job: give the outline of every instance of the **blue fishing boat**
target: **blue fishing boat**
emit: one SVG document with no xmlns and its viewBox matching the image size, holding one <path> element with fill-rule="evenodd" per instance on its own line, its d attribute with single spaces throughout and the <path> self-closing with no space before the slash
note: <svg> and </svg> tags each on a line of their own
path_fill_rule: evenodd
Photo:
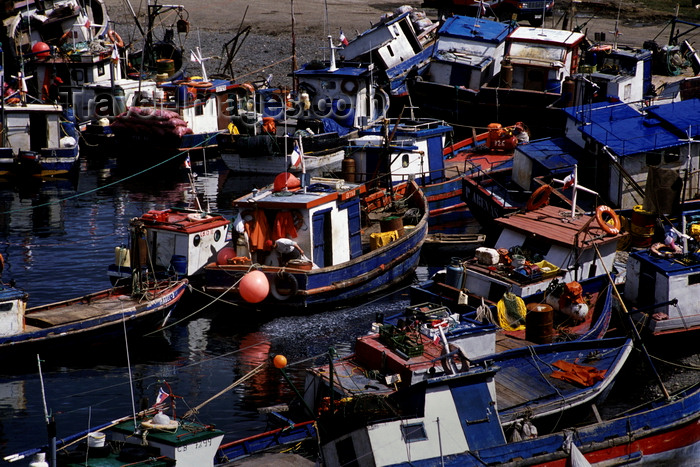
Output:
<svg viewBox="0 0 700 467">
<path fill-rule="evenodd" d="M 154 283 L 143 283 L 139 286 L 118 287 L 59 302 L 27 308 L 27 294 L 13 287 L 2 285 L 0 298 L 7 309 L 0 322 L 0 353 L 13 360 L 6 360 L 8 366 L 22 365 L 36 358 L 38 353 L 47 358 L 62 352 L 103 344 L 111 338 L 123 338 L 125 332 L 135 335 L 139 332 L 147 332 L 165 324 L 188 287 L 188 280 L 182 280 Z"/>
<path fill-rule="evenodd" d="M 234 225 L 236 237 L 228 257 L 220 252 L 216 263 L 205 266 L 205 289 L 213 295 L 221 294 L 240 304 L 270 309 L 276 313 L 322 306 L 326 307 L 344 304 L 387 289 L 408 278 L 418 264 L 421 246 L 427 233 L 427 204 L 423 194 L 415 183 L 389 189 L 373 188 L 336 179 L 311 178 L 308 185 L 289 174 L 284 173 L 277 176 L 274 184 L 239 198 L 233 203 L 238 212 Z"/>
</svg>

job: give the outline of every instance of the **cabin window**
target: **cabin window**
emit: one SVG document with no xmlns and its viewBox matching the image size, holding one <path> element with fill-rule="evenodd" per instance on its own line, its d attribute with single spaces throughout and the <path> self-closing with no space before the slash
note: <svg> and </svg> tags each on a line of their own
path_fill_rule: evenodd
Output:
<svg viewBox="0 0 700 467">
<path fill-rule="evenodd" d="M 402 157 L 402 166 L 403 168 L 407 168 L 409 165 L 409 154 L 403 154 Z"/>
<path fill-rule="evenodd" d="M 13 308 L 13 302 L 6 302 L 4 303 L 0 303 L 0 312 L 4 312 L 11 311 Z"/>
<path fill-rule="evenodd" d="M 403 437 L 406 442 L 411 442 L 427 440 L 427 434 L 425 430 L 424 424 L 422 423 L 415 423 L 411 424 L 401 425 L 401 429 Z"/>
<path fill-rule="evenodd" d="M 200 102 L 195 105 L 195 114 L 196 116 L 200 116 L 204 114 L 204 106 L 206 106 L 202 103 Z"/>
<path fill-rule="evenodd" d="M 688 276 L 688 284 L 689 286 L 699 284 L 700 282 L 700 273 L 695 273 L 697 274 L 692 274 Z"/>
<path fill-rule="evenodd" d="M 220 240 L 221 236 L 221 231 L 217 230 L 216 230 L 214 234 L 214 241 L 217 242 Z"/>
<path fill-rule="evenodd" d="M 97 69 L 98 75 L 99 76 L 103 76 L 105 73 L 105 69 L 103 65 L 99 65 Z"/>
<path fill-rule="evenodd" d="M 547 240 L 539 236 L 537 237 L 528 237 L 523 241 L 522 249 L 530 252 L 530 255 L 537 255 L 546 256 L 550 250 L 552 244 Z"/>
<path fill-rule="evenodd" d="M 336 89 L 337 83 L 334 81 L 322 81 L 321 86 L 322 89 L 327 90 L 332 90 Z"/>
<path fill-rule="evenodd" d="M 357 460 L 357 456 L 354 448 L 353 439 L 349 437 L 339 441 L 335 443 L 336 449 L 339 464 L 343 466 L 359 467 Z"/>
<path fill-rule="evenodd" d="M 193 239 L 193 246 L 195 247 L 199 246 L 200 242 L 201 242 L 201 238 L 199 234 L 197 234 Z"/>
<path fill-rule="evenodd" d="M 654 152 L 649 152 L 647 153 L 646 154 L 646 164 L 649 166 L 657 166 L 661 164 L 662 157 L 660 153 Z"/>
<path fill-rule="evenodd" d="M 390 45 L 387 45 L 387 50 L 391 57 L 395 56 L 394 55 L 394 53 Z"/>
<path fill-rule="evenodd" d="M 676 150 L 674 151 L 670 151 L 664 154 L 664 162 L 667 163 L 674 163 L 679 161 L 680 159 L 680 152 Z"/>
</svg>

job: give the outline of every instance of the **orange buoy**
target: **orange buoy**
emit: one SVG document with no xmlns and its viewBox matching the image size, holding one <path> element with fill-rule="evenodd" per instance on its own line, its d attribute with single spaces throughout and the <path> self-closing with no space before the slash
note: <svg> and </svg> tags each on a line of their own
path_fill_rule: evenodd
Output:
<svg viewBox="0 0 700 467">
<path fill-rule="evenodd" d="M 244 300 L 249 303 L 259 303 L 267 297 L 270 288 L 269 283 L 264 273 L 258 270 L 253 270 L 243 276 L 239 283 L 239 293 Z"/>
<path fill-rule="evenodd" d="M 235 248 L 230 247 L 223 247 L 217 254 L 216 264 L 220 265 L 224 265 L 228 264 L 228 260 L 237 256 Z"/>
<path fill-rule="evenodd" d="M 36 42 L 32 47 L 32 53 L 38 58 L 47 58 L 51 55 L 51 51 L 50 47 L 47 43 L 43 42 Z"/>
<path fill-rule="evenodd" d="M 275 356 L 273 360 L 273 364 L 276 368 L 281 369 L 287 366 L 287 360 L 285 356 L 280 354 L 279 354 Z"/>
</svg>

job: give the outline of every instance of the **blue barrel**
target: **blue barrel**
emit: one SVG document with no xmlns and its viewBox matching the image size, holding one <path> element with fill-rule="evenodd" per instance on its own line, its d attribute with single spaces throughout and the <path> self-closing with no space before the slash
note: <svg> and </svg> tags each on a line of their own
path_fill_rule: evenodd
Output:
<svg viewBox="0 0 700 467">
<path fill-rule="evenodd" d="M 457 289 L 461 289 L 463 280 L 464 271 L 461 262 L 460 258 L 452 258 L 451 263 L 446 270 L 446 276 L 445 283 L 448 285 Z"/>
<path fill-rule="evenodd" d="M 185 276 L 187 273 L 187 257 L 180 255 L 173 255 L 171 259 L 171 265 L 175 271 L 179 276 Z"/>
</svg>

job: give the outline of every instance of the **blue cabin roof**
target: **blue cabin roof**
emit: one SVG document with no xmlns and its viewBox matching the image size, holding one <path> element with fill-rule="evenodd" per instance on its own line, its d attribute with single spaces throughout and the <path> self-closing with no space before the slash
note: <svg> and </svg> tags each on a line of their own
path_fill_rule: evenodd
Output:
<svg viewBox="0 0 700 467">
<path fill-rule="evenodd" d="M 321 77 L 337 77 L 356 78 L 364 76 L 369 73 L 369 68 L 362 66 L 341 66 L 334 71 L 330 71 L 328 65 L 326 64 L 322 67 L 318 67 L 318 62 L 310 62 L 310 63 L 303 65 L 301 69 L 295 71 L 294 74 L 301 77 L 308 77 L 312 76 Z"/>
<path fill-rule="evenodd" d="M 446 37 L 461 38 L 468 40 L 493 43 L 497 44 L 505 41 L 506 38 L 511 30 L 511 27 L 507 24 L 481 18 L 479 19 L 472 17 L 456 15 L 448 18 L 438 32 L 438 37 Z"/>
<path fill-rule="evenodd" d="M 21 290 L 4 284 L 0 284 L 0 302 L 6 302 L 14 300 L 23 298 L 27 299 L 27 293 Z"/>
<path fill-rule="evenodd" d="M 563 138 L 549 138 L 533 141 L 528 144 L 518 146 L 516 150 L 521 152 L 542 167 L 549 173 L 555 173 L 564 169 L 567 169 L 578 163 L 576 157 L 573 156 L 578 153 L 582 153 L 582 149 L 577 145 L 568 139 Z"/>
<path fill-rule="evenodd" d="M 579 124 L 589 123 L 581 128 L 583 134 L 606 146 L 618 156 L 626 156 L 678 146 L 684 143 L 667 123 L 651 113 L 645 115 L 626 104 L 597 103 L 598 104 L 569 108 L 565 110 L 569 115 L 574 117 Z"/>
<path fill-rule="evenodd" d="M 682 138 L 686 138 L 689 130 L 691 139 L 700 135 L 700 99 L 696 99 L 687 100 L 660 105 L 652 106 L 647 109 L 648 113 L 660 120 L 662 120 L 678 130 L 677 134 Z"/>
</svg>

